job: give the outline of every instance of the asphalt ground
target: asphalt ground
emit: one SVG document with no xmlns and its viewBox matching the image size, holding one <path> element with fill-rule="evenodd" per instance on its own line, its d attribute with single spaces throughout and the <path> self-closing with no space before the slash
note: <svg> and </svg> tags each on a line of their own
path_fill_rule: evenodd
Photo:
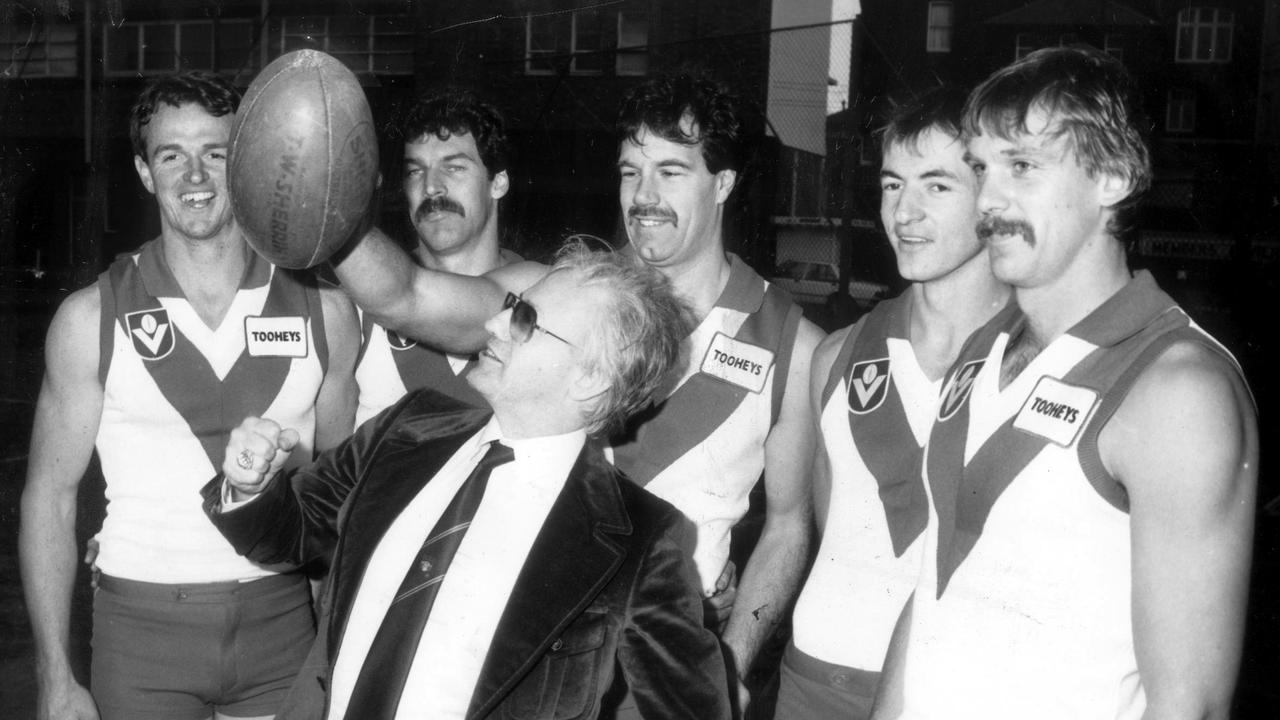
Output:
<svg viewBox="0 0 1280 720">
<path fill-rule="evenodd" d="M 62 293 L 25 294 L 0 290 L 0 376 L 0 679 L 0 719 L 34 718 L 36 693 L 33 645 L 19 578 L 17 539 L 20 494 L 25 475 L 32 416 L 43 364 L 42 342 L 53 308 Z M 1271 513 L 1260 508 L 1280 495 L 1263 477 L 1245 652 L 1234 717 L 1243 720 L 1270 720 L 1280 716 L 1280 647 L 1280 501 L 1273 502 Z M 91 627 L 91 597 L 87 573 L 82 568 L 74 590 L 71 632 L 73 663 L 80 678 L 87 681 Z M 1222 306 L 1209 302 L 1201 306 L 1201 323 L 1217 335 L 1237 336 L 1225 341 L 1241 356 L 1232 339 L 1258 357 L 1240 356 L 1246 370 L 1270 365 L 1269 343 L 1259 344 L 1229 329 L 1244 324 L 1238 317 L 1215 317 L 1213 308 Z M 79 494 L 77 532 L 80 547 L 100 527 L 104 511 L 103 484 L 95 461 L 91 466 Z M 850 323 L 854 317 L 817 307 L 805 309 L 811 318 L 826 331 Z M 764 686 L 780 653 L 786 634 L 785 627 L 765 655 L 766 660 L 754 675 L 757 683 Z M 758 532 L 759 494 L 755 513 L 736 539 L 735 556 L 744 557 L 752 542 L 752 532 Z M 1267 373 L 1250 373 L 1250 380 L 1261 407 L 1268 407 L 1267 398 L 1274 396 Z M 1263 448 L 1272 436 L 1264 414 Z"/>
</svg>

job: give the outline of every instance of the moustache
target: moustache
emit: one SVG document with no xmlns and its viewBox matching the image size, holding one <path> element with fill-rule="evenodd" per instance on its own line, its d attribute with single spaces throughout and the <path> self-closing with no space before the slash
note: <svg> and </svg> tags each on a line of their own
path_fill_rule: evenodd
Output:
<svg viewBox="0 0 1280 720">
<path fill-rule="evenodd" d="M 995 234 L 1008 235 L 1019 234 L 1030 245 L 1034 246 L 1036 242 L 1034 229 L 1025 221 L 1008 219 L 997 217 L 985 217 L 976 225 L 976 233 L 979 239 L 985 243 Z"/>
<path fill-rule="evenodd" d="M 674 224 L 678 225 L 678 218 L 675 212 L 668 209 L 654 206 L 633 206 L 628 209 L 627 214 L 628 218 L 634 219 L 642 216 L 647 219 L 660 219 L 669 220 Z"/>
<path fill-rule="evenodd" d="M 426 216 L 434 212 L 450 212 L 458 215 L 462 217 L 466 216 L 465 208 L 455 201 L 446 196 L 441 195 L 425 198 L 414 213 L 414 220 L 420 222 L 425 220 Z"/>
</svg>

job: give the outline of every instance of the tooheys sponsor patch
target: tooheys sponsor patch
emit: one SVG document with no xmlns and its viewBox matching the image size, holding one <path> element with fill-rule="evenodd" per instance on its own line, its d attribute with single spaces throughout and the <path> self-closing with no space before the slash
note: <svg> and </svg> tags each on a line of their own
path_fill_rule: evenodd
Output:
<svg viewBox="0 0 1280 720">
<path fill-rule="evenodd" d="M 175 337 L 165 309 L 160 308 L 131 312 L 125 316 L 126 325 L 135 350 L 143 360 L 157 360 L 168 356 L 175 346 Z"/>
<path fill-rule="evenodd" d="M 245 342 L 249 355 L 253 357 L 308 357 L 308 344 L 305 319 L 300 316 L 262 317 L 249 316 L 245 318 Z"/>
<path fill-rule="evenodd" d="M 720 332 L 713 338 L 700 367 L 701 372 L 755 393 L 762 391 L 769 372 L 774 362 L 774 353 L 768 349 L 739 340 Z"/>
<path fill-rule="evenodd" d="M 1066 447 L 1074 442 L 1098 401 L 1098 393 L 1086 388 L 1070 385 L 1048 376 L 1042 377 L 1015 419 L 1013 426 L 1022 431 L 1045 438 L 1051 442 Z"/>
</svg>

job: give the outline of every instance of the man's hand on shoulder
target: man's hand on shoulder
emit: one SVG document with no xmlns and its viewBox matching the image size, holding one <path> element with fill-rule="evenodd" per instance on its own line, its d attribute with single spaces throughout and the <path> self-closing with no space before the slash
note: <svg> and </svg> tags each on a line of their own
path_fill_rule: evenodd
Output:
<svg viewBox="0 0 1280 720">
<path fill-rule="evenodd" d="M 284 464 L 299 441 L 299 435 L 295 429 L 283 429 L 276 423 L 268 419 L 249 417 L 231 431 L 222 466 L 225 479 L 233 490 L 233 500 L 240 501 L 261 493 L 265 486 Z"/>
</svg>

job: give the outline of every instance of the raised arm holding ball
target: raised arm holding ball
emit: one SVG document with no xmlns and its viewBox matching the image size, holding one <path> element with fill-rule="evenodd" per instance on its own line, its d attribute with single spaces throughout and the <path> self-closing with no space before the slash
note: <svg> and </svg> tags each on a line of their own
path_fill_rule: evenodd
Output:
<svg viewBox="0 0 1280 720">
<path fill-rule="evenodd" d="M 373 324 L 410 336 L 440 350 L 469 354 L 481 348 L 487 338 L 482 324 L 500 309 L 507 291 L 494 282 L 469 276 L 500 266 L 496 242 L 497 202 L 506 192 L 507 178 L 501 152 L 492 152 L 495 143 L 502 145 L 501 120 L 490 106 L 459 95 L 425 98 L 405 126 L 407 168 L 429 174 L 421 183 L 416 175 L 405 187 L 412 202 L 420 190 L 416 213 L 423 200 L 450 196 L 439 180 L 443 161 L 483 172 L 483 198 L 472 205 L 468 222 L 482 224 L 467 234 L 495 257 L 488 260 L 471 251 L 465 260 L 436 252 L 430 240 L 441 218 L 414 218 L 424 248 L 417 262 L 372 223 L 369 211 L 379 182 L 377 144 L 371 111 L 356 78 L 338 61 L 320 52 L 300 51 L 281 57 L 265 69 L 251 85 L 233 131 L 230 173 L 231 199 L 251 245 L 265 257 L 284 267 L 306 268 L 330 261 L 344 289 Z M 533 284 L 546 270 L 540 265 L 524 262 L 495 276 L 509 289 L 519 291 Z"/>
</svg>

